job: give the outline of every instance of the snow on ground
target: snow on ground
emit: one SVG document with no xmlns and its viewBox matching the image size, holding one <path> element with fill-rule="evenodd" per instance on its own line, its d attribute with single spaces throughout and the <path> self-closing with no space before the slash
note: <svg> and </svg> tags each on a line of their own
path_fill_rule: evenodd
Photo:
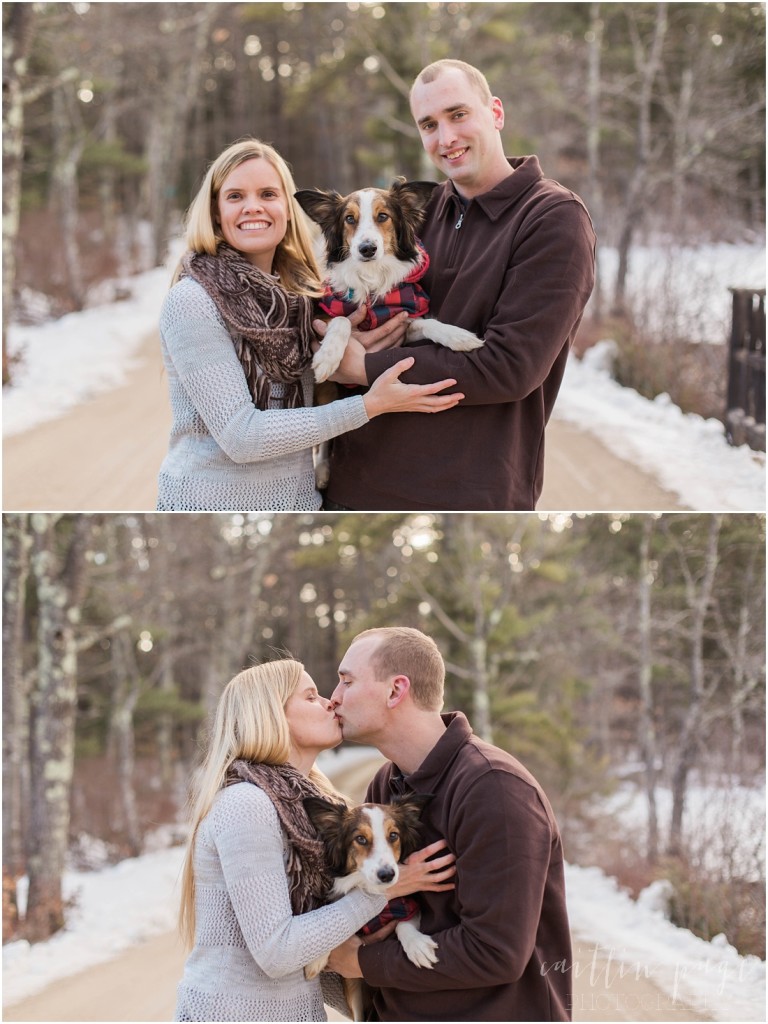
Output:
<svg viewBox="0 0 768 1024">
<path fill-rule="evenodd" d="M 601 344 L 582 361 L 570 360 L 554 415 L 596 434 L 616 455 L 638 465 L 693 510 L 764 511 L 766 486 L 764 456 L 745 447 L 730 448 L 720 422 L 682 413 L 665 395 L 651 401 L 616 383 L 609 375 L 610 346 Z M 3 433 L 7 437 L 59 416 L 96 393 L 121 385 L 142 340 L 156 327 L 161 304 L 181 248 L 177 241 L 166 266 L 126 280 L 134 296 L 127 301 L 90 308 L 38 326 L 12 325 L 9 335 L 10 352 L 20 354 L 13 385 L 3 393 Z M 708 245 L 686 250 L 640 246 L 633 251 L 628 288 L 639 308 L 644 309 L 649 329 L 654 329 L 652 318 L 664 310 L 665 319 L 687 335 L 722 344 L 727 337 L 731 302 L 728 286 L 763 287 L 765 282 L 765 246 L 757 243 L 749 245 Z M 603 248 L 600 255 L 605 281 L 610 280 L 616 252 Z"/>
<path fill-rule="evenodd" d="M 764 511 L 766 499 L 765 454 L 754 451 L 745 445 L 734 448 L 726 440 L 722 423 L 693 414 L 685 414 L 664 394 L 650 400 L 615 381 L 609 374 L 614 342 L 603 341 L 587 351 L 582 359 L 569 358 L 563 383 L 553 413 L 554 418 L 572 423 L 598 437 L 609 450 L 653 476 L 663 488 L 678 496 L 681 504 L 697 511 Z"/>
<path fill-rule="evenodd" d="M 635 902 L 598 868 L 567 865 L 566 876 L 569 912 L 574 937 L 582 942 L 582 951 L 572 970 L 588 981 L 590 993 L 599 1005 L 601 994 L 608 998 L 619 975 L 649 977 L 671 1001 L 679 1000 L 713 1019 L 723 1021 L 765 1021 L 765 962 L 755 957 L 739 955 L 721 935 L 707 942 L 672 924 L 664 917 L 664 883 L 655 883 Z M 39 991 L 57 980 L 119 955 L 124 950 L 156 934 L 172 931 L 175 926 L 183 852 L 180 846 L 147 854 L 95 872 L 66 872 L 65 895 L 76 897 L 66 930 L 46 942 L 32 946 L 20 940 L 3 947 L 3 1002 L 8 1006 Z M 320 765 L 328 775 L 366 760 L 375 753 L 370 748 L 347 748 L 323 755 Z M 640 824 L 639 803 L 623 802 L 627 820 Z M 763 797 L 757 790 L 750 793 L 748 802 L 757 807 Z"/>
</svg>

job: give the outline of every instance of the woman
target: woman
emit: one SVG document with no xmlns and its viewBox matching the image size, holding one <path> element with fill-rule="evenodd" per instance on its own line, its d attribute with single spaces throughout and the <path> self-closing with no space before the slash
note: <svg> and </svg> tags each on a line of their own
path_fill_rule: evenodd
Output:
<svg viewBox="0 0 768 1024">
<path fill-rule="evenodd" d="M 190 838 L 183 872 L 180 926 L 188 947 L 192 946 L 178 990 L 176 1021 L 325 1021 L 324 999 L 344 1011 L 345 1007 L 339 976 L 327 974 L 307 982 L 303 966 L 338 946 L 383 909 L 387 898 L 354 891 L 330 905 L 322 906 L 330 881 L 321 844 L 305 813 L 301 798 L 311 795 L 341 798 L 314 763 L 319 752 L 339 745 L 342 731 L 327 699 L 320 697 L 315 684 L 299 662 L 287 659 L 251 667 L 232 678 L 220 697 L 207 756 L 198 776 L 193 797 Z M 446 844 L 439 843 L 418 852 L 402 870 L 399 882 L 389 890 L 391 897 L 422 891 L 445 891 L 453 856 L 423 861 Z"/>
<path fill-rule="evenodd" d="M 253 138 L 229 146 L 212 164 L 188 213 L 186 240 L 188 249 L 161 312 L 160 329 L 173 416 L 169 450 L 159 472 L 158 510 L 318 510 L 322 499 L 315 486 L 311 448 L 388 411 L 437 412 L 454 406 L 464 396 L 436 394 L 456 381 L 444 380 L 431 385 L 405 385 L 398 376 L 413 363 L 404 359 L 382 375 L 365 395 L 354 395 L 318 408 L 312 406 L 312 299 L 323 294 L 308 221 L 293 197 L 296 189 L 287 165 L 273 148 Z"/>
</svg>

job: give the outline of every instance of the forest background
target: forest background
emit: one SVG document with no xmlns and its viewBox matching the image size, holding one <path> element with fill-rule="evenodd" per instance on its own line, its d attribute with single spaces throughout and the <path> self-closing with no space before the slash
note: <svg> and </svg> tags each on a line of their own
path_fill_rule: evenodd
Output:
<svg viewBox="0 0 768 1024">
<path fill-rule="evenodd" d="M 515 754 L 537 775 L 554 803 L 571 863 L 600 866 L 636 894 L 657 878 L 668 880 L 671 919 L 708 939 L 723 933 L 739 951 L 764 956 L 764 823 L 745 813 L 744 793 L 762 791 L 765 759 L 765 517 L 760 515 L 266 514 L 103 515 L 34 513 L 4 516 L 3 663 L 4 937 L 45 938 L 65 921 L 60 881 L 66 863 L 86 865 L 95 847 L 111 861 L 141 853 L 145 838 L 163 823 L 181 829 L 188 782 L 201 756 L 212 709 L 225 683 L 244 666 L 289 651 L 304 662 L 324 695 L 332 693 L 341 656 L 355 633 L 372 625 L 410 624 L 436 637 L 448 665 L 446 708 L 465 711 L 477 733 Z M 605 801 L 628 786 L 645 801 L 640 825 L 631 833 Z M 14 898 L 16 879 L 29 876 L 27 916 L 20 920 Z M 693 809 L 692 791 L 707 791 L 707 814 Z"/>
<path fill-rule="evenodd" d="M 609 279 L 598 281 L 577 349 L 609 336 L 618 343 L 614 375 L 649 398 L 665 391 L 684 411 L 724 418 L 726 377 L 724 346 L 708 344 L 708 325 L 679 320 L 675 290 L 632 296 L 626 289 L 632 250 L 648 241 L 660 246 L 673 269 L 675 252 L 707 242 L 756 241 L 765 230 L 765 4 L 755 3 L 4 3 L 3 208 L 3 381 L 14 373 L 4 351 L 9 318 L 30 322 L 122 296 L 126 274 L 160 265 L 207 165 L 227 144 L 247 134 L 273 142 L 292 166 L 298 186 L 349 189 L 365 184 L 387 185 L 397 175 L 433 179 L 407 106 L 409 84 L 422 65 L 442 56 L 464 57 L 482 68 L 507 110 L 504 143 L 509 154 L 538 153 L 545 171 L 584 196 L 603 246 L 614 250 Z M 61 242 L 51 259 L 51 230 Z M 744 282 L 722 280 L 723 292 Z"/>
</svg>

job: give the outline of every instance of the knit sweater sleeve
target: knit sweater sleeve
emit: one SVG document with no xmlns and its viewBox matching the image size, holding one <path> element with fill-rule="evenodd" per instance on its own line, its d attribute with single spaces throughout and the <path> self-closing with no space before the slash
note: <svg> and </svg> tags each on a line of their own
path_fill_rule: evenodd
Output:
<svg viewBox="0 0 768 1024">
<path fill-rule="evenodd" d="M 386 906 L 386 899 L 356 890 L 334 903 L 299 916 L 293 916 L 283 858 L 283 837 L 276 810 L 268 796 L 256 786 L 249 783 L 239 783 L 224 790 L 219 794 L 211 811 L 211 833 L 219 858 L 228 894 L 248 949 L 259 967 L 271 978 L 280 978 L 297 971 L 320 956 L 328 953 L 353 934 Z"/>
<path fill-rule="evenodd" d="M 259 410 L 255 407 L 231 337 L 215 304 L 202 286 L 188 277 L 175 284 L 166 297 L 161 314 L 160 328 L 170 365 L 168 371 L 176 374 L 182 387 L 211 435 L 229 458 L 236 463 L 258 462 L 309 448 L 369 422 L 362 396 L 353 396 L 319 407 Z"/>
</svg>

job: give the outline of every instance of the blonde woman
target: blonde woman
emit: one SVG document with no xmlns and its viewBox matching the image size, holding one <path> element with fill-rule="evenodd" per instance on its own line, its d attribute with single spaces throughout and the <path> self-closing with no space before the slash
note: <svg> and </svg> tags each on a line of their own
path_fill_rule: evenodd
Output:
<svg viewBox="0 0 768 1024">
<path fill-rule="evenodd" d="M 385 908 L 386 898 L 354 891 L 328 906 L 323 904 L 330 882 L 320 842 L 304 810 L 302 798 L 311 795 L 343 799 L 314 763 L 318 754 L 341 743 L 341 729 L 328 700 L 320 696 L 314 683 L 298 661 L 285 659 L 249 668 L 231 679 L 219 701 L 208 752 L 193 789 L 190 838 L 183 872 L 180 929 L 190 951 L 178 989 L 176 1021 L 326 1021 L 324 1001 L 345 1012 L 346 1006 L 339 976 L 326 974 L 307 982 L 302 968 L 341 944 Z M 446 845 L 438 842 L 412 856 L 388 895 L 403 896 L 418 891 L 444 891 L 453 872 L 451 856 L 424 861 Z"/>
<path fill-rule="evenodd" d="M 168 453 L 159 472 L 158 510 L 318 510 L 322 500 L 313 480 L 312 447 L 390 411 L 436 412 L 453 407 L 464 396 L 436 394 L 456 382 L 452 379 L 426 385 L 405 385 L 398 378 L 414 361 L 404 358 L 380 377 L 365 395 L 354 395 L 318 408 L 313 407 L 312 345 L 314 336 L 311 325 L 313 298 L 322 294 L 320 275 L 313 252 L 309 223 L 294 198 L 295 186 L 288 166 L 272 147 L 252 138 L 230 145 L 212 164 L 188 213 L 186 239 L 188 249 L 161 311 L 160 332 L 173 416 Z M 395 320 L 368 334 L 370 341 L 382 341 L 402 327 Z"/>
</svg>

